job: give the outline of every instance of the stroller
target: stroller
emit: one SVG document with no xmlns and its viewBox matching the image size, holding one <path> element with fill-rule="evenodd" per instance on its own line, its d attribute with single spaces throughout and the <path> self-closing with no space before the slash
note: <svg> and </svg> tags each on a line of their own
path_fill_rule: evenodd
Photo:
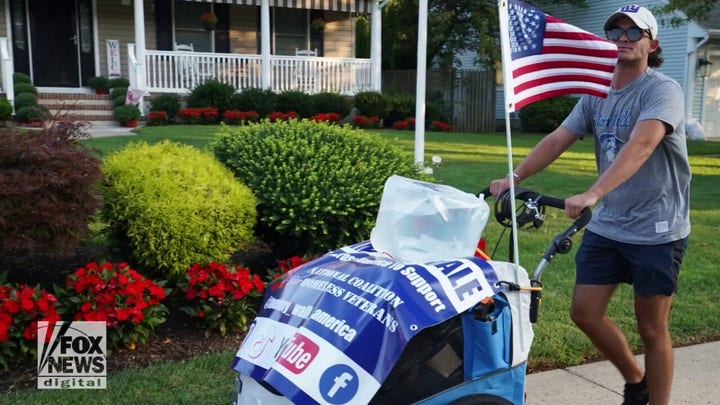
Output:
<svg viewBox="0 0 720 405">
<path fill-rule="evenodd" d="M 541 274 L 555 255 L 568 253 L 572 247 L 571 238 L 591 220 L 591 211 L 586 209 L 564 232 L 555 236 L 537 266 L 531 279 L 525 270 L 513 264 L 511 253 L 508 262 L 472 257 L 418 264 L 403 264 L 379 255 L 369 241 L 341 248 L 292 270 L 283 278 L 269 286 L 259 312 L 237 353 L 232 366 L 238 373 L 232 404 L 348 404 L 499 405 L 524 403 L 527 360 L 533 337 L 532 323 L 537 321 L 542 289 Z M 542 226 L 546 206 L 564 209 L 564 200 L 542 195 L 532 190 L 516 188 L 515 198 L 522 203 L 515 216 L 517 226 Z M 513 225 L 510 192 L 496 198 L 494 209 L 497 222 L 509 228 Z M 479 194 L 488 197 L 487 189 Z"/>
</svg>

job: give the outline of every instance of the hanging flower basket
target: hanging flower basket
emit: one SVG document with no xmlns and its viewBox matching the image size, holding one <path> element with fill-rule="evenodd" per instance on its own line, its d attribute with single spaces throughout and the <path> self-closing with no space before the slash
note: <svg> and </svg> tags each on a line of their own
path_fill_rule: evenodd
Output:
<svg viewBox="0 0 720 405">
<path fill-rule="evenodd" d="M 214 13 L 210 12 L 204 12 L 200 17 L 200 19 L 204 29 L 207 31 L 210 31 L 214 29 L 216 24 L 217 24 L 218 20 L 217 16 Z"/>
<path fill-rule="evenodd" d="M 312 29 L 317 30 L 324 30 L 326 25 L 326 22 L 321 18 L 316 18 L 312 20 L 310 24 Z"/>
</svg>

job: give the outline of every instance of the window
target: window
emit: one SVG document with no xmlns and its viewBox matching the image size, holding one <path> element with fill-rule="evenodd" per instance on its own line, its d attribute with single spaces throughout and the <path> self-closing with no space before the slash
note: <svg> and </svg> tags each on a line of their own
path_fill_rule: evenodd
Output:
<svg viewBox="0 0 720 405">
<path fill-rule="evenodd" d="M 296 49 L 308 49 L 309 45 L 308 26 L 308 11 L 304 10 L 289 8 L 274 8 L 274 27 L 275 55 L 295 55 Z"/>
<path fill-rule="evenodd" d="M 212 31 L 204 31 L 199 17 L 205 12 L 213 10 L 211 4 L 196 3 L 183 0 L 176 0 L 174 4 L 175 34 L 175 42 L 178 44 L 192 44 L 195 51 L 204 52 L 213 52 L 213 35 Z"/>
</svg>

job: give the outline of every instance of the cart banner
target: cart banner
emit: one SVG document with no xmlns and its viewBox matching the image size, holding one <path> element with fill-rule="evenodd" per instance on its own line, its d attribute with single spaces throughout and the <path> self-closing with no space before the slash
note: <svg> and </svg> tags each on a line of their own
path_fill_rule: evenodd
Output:
<svg viewBox="0 0 720 405">
<path fill-rule="evenodd" d="M 398 359 L 409 340 L 423 329 L 440 323 L 471 308 L 482 299 L 498 292 L 497 277 L 490 263 L 475 257 L 419 264 L 398 263 L 375 251 L 367 241 L 336 250 L 292 270 L 288 274 L 272 283 L 267 290 L 259 311 L 237 353 L 232 366 L 234 370 L 270 384 L 295 404 L 365 404 L 370 401 Z"/>
</svg>

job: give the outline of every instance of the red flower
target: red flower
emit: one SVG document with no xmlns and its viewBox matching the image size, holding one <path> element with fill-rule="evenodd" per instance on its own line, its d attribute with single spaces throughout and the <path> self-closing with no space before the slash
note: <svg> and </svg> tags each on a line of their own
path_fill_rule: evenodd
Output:
<svg viewBox="0 0 720 405">
<path fill-rule="evenodd" d="M 432 121 L 431 124 L 430 128 L 433 130 L 445 132 L 452 131 L 453 127 L 449 124 L 444 122 L 438 121 Z"/>
<path fill-rule="evenodd" d="M 254 306 L 248 299 L 259 299 L 264 288 L 264 284 L 257 275 L 252 275 L 249 269 L 239 265 L 227 266 L 220 263 L 212 262 L 205 265 L 195 264 L 188 268 L 183 279 L 177 285 L 182 288 L 189 305 L 180 308 L 190 316 L 198 319 L 198 325 L 208 332 L 216 329 L 223 333 L 230 327 L 242 329 L 246 327 L 247 315 L 254 312 Z"/>
<path fill-rule="evenodd" d="M 5 309 L 8 313 L 12 314 L 16 313 L 20 311 L 20 304 L 16 301 L 12 300 L 8 300 L 3 303 L 4 310 Z"/>
<path fill-rule="evenodd" d="M 271 122 L 286 121 L 292 119 L 296 119 L 298 116 L 296 112 L 292 111 L 285 113 L 279 112 L 275 111 L 277 112 L 271 112 L 268 116 L 268 117 Z"/>
<path fill-rule="evenodd" d="M 66 306 L 75 311 L 74 320 L 105 321 L 109 329 L 116 329 L 117 333 L 108 333 L 110 346 L 120 343 L 133 344 L 146 340 L 154 326 L 164 321 L 164 314 L 168 311 L 160 302 L 166 295 L 164 288 L 151 280 L 147 279 L 124 263 L 115 264 L 106 262 L 99 266 L 93 262 L 67 276 L 66 289 L 62 291 L 62 299 Z"/>
</svg>

